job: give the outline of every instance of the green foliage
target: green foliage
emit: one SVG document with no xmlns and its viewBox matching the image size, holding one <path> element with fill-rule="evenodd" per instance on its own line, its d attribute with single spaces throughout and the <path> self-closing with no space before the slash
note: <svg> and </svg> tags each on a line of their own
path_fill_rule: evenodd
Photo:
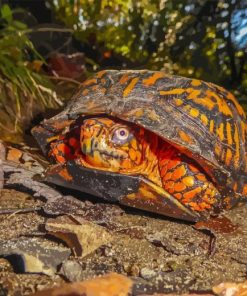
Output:
<svg viewBox="0 0 247 296">
<path fill-rule="evenodd" d="M 86 0 L 65 0 L 59 1 L 53 0 L 53 7 L 58 18 L 68 26 L 74 29 L 76 37 L 83 42 L 101 51 L 111 50 L 115 53 L 123 57 L 139 68 L 162 69 L 170 73 L 204 79 L 224 86 L 233 91 L 238 95 L 247 94 L 246 88 L 247 80 L 247 55 L 246 48 L 238 49 L 231 38 L 234 29 L 232 23 L 233 13 L 244 5 L 245 0 L 175 0 L 126 0 L 104 0 L 100 1 Z"/>
<path fill-rule="evenodd" d="M 36 62 L 43 63 L 42 59 L 36 51 L 28 37 L 27 33 L 28 31 L 26 25 L 14 19 L 12 11 L 8 5 L 3 5 L 0 11 L 0 19 L 2 27 L 0 31 L 0 125 L 2 129 L 6 130 L 10 133 L 18 130 L 26 120 L 30 120 L 32 117 L 32 112 L 37 106 L 50 107 L 57 106 L 55 93 L 51 89 L 51 85 L 47 79 L 34 70 L 34 66 Z M 29 56 L 32 56 L 32 61 L 30 60 Z M 13 122 L 15 123 L 13 127 Z"/>
<path fill-rule="evenodd" d="M 238 47 L 232 38 L 234 31 L 232 17 L 236 11 L 242 8 L 245 2 L 244 0 L 135 0 L 103 0 L 99 1 L 87 0 L 54 0 L 49 2 L 56 16 L 65 26 L 74 30 L 74 35 L 87 48 L 85 60 L 89 72 L 109 65 L 114 67 L 118 61 L 117 68 L 145 68 L 157 70 L 162 69 L 168 73 L 199 78 L 219 84 L 234 92 L 242 104 L 247 110 L 247 50 L 243 47 Z M 26 110 L 35 110 L 37 105 L 45 107 L 54 107 L 57 103 L 56 95 L 49 81 L 41 75 L 37 67 L 44 62 L 35 49 L 28 37 L 30 30 L 26 25 L 16 20 L 12 11 L 8 5 L 2 5 L 0 14 L 0 124 L 4 129 L 9 128 L 8 122 L 15 120 L 15 129 L 33 115 L 27 115 Z M 9 130 L 13 130 L 12 126 Z"/>
</svg>

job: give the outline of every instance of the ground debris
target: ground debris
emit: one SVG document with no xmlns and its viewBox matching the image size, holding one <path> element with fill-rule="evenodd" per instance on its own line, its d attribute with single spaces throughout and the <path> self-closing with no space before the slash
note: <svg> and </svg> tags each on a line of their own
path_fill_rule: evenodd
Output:
<svg viewBox="0 0 247 296">
<path fill-rule="evenodd" d="M 128 296 L 131 291 L 132 284 L 133 284 L 131 280 L 125 276 L 114 273 L 112 273 L 104 276 L 93 279 L 75 283 L 68 284 L 64 284 L 63 286 L 51 289 L 38 292 L 32 295 L 35 296 L 60 296 L 58 295 L 69 296 L 73 295 L 76 296 L 98 296 L 96 295 L 105 296 Z"/>
<path fill-rule="evenodd" d="M 81 199 L 78 199 L 72 196 L 63 196 L 58 199 L 60 200 L 51 200 L 46 203 L 43 207 L 44 212 L 49 215 L 64 215 L 79 216 L 84 218 L 95 223 L 105 225 L 109 227 L 113 219 L 123 214 L 124 210 L 117 205 L 113 204 L 101 203 L 93 203 L 83 197 L 83 193 L 79 195 Z"/>
<path fill-rule="evenodd" d="M 72 260 L 68 260 L 63 263 L 59 272 L 59 274 L 66 278 L 67 280 L 71 282 L 80 281 L 83 279 L 82 265 L 76 261 Z"/>
<path fill-rule="evenodd" d="M 0 293 L 8 292 L 8 295 L 28 295 L 42 289 L 52 287 L 56 284 L 61 284 L 65 279 L 69 281 L 83 281 L 108 273 L 118 273 L 131 278 L 133 285 L 131 295 L 162 295 L 169 293 L 191 295 L 206 294 L 211 292 L 212 288 L 222 283 L 235 282 L 242 282 L 246 280 L 247 268 L 247 254 L 246 250 L 247 240 L 247 204 L 237 207 L 225 213 L 228 223 L 227 231 L 214 231 L 216 243 L 214 253 L 209 256 L 210 236 L 207 232 L 194 229 L 192 224 L 186 223 L 161 216 L 91 198 L 85 194 L 67 190 L 62 191 L 57 187 L 52 187 L 36 179 L 36 174 L 41 171 L 36 162 L 26 157 L 26 167 L 13 162 L 20 152 L 12 150 L 12 162 L 2 162 L 7 185 L 10 189 L 2 189 L 0 197 L 1 209 L 23 209 L 40 207 L 44 210 L 27 213 L 1 214 L 0 219 L 0 250 L 3 257 L 19 256 L 26 267 L 21 271 L 28 272 L 34 270 L 33 264 L 40 274 L 20 274 L 0 260 Z M 202 225 L 202 230 L 207 229 L 208 225 Z M 64 241 L 70 247 L 61 246 Z M 29 268 L 30 255 L 32 263 Z M 37 167 L 33 172 L 32 165 Z M 44 199 L 41 202 L 36 197 Z M 21 193 L 26 190 L 30 193 Z M 60 193 L 65 191 L 68 195 Z M 11 189 L 14 185 L 16 190 Z"/>
<path fill-rule="evenodd" d="M 18 272 L 23 273 L 42 273 L 47 275 L 52 276 L 56 273 L 58 266 L 68 258 L 70 254 L 70 250 L 61 246 L 54 245 L 50 241 L 38 238 L 33 238 L 24 237 L 14 240 L 10 240 L 6 242 L 2 242 L 0 245 L 0 256 L 7 258 L 13 265 L 14 269 Z"/>
<path fill-rule="evenodd" d="M 91 253 L 103 245 L 109 244 L 113 237 L 102 227 L 94 223 L 88 221 L 80 217 L 73 217 L 73 219 L 68 216 L 61 216 L 54 219 L 49 219 L 46 223 L 45 227 L 48 233 L 62 240 L 70 247 L 76 257 L 77 256 L 84 257 Z"/>
</svg>

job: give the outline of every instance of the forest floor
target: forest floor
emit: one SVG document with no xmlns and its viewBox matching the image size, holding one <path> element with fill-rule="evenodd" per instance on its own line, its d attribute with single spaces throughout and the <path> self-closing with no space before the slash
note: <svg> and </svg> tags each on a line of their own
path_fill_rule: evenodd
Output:
<svg viewBox="0 0 247 296">
<path fill-rule="evenodd" d="M 201 231 L 194 228 L 192 224 L 139 210 L 105 202 L 82 193 L 56 188 L 58 192 L 64 192 L 56 199 L 45 200 L 35 197 L 33 192 L 25 189 L 25 184 L 13 186 L 13 184 L 2 189 L 0 197 L 0 209 L 2 213 L 0 217 L 0 295 L 29 295 L 37 291 L 67 282 L 80 281 L 111 272 L 122 274 L 133 280 L 132 295 L 151 295 L 155 293 L 180 293 L 212 294 L 212 287 L 223 282 L 232 282 L 236 283 L 245 281 L 247 276 L 247 205 L 241 205 L 223 214 L 235 227 L 222 232 L 216 232 L 212 234 L 208 231 Z M 5 174 L 5 178 L 9 178 L 10 174 Z"/>
</svg>

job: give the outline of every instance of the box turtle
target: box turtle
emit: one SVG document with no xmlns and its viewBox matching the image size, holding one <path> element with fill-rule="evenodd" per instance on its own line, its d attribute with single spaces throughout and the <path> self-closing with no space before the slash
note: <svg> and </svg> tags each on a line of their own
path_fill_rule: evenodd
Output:
<svg viewBox="0 0 247 296">
<path fill-rule="evenodd" d="M 247 196 L 247 126 L 245 113 L 232 94 L 221 87 L 199 80 L 169 75 L 162 72 L 144 70 L 138 71 L 131 70 L 125 71 L 108 70 L 99 72 L 83 83 L 81 88 L 63 111 L 50 119 L 44 121 L 32 131 L 43 151 L 56 164 L 49 168 L 46 174 L 46 180 L 54 183 L 72 188 L 134 207 L 189 221 L 197 221 L 231 207 Z"/>
</svg>

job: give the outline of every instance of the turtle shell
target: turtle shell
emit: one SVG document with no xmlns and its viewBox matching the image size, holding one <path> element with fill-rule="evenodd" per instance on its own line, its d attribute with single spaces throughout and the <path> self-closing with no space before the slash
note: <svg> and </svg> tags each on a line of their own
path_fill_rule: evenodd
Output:
<svg viewBox="0 0 247 296">
<path fill-rule="evenodd" d="M 46 153 L 46 137 L 60 133 L 80 116 L 103 114 L 119 118 L 128 122 L 137 124 L 153 132 L 199 163 L 211 178 L 223 196 L 227 198 L 230 196 L 235 198 L 247 195 L 247 125 L 245 113 L 233 95 L 224 89 L 211 83 L 205 82 L 199 80 L 169 75 L 163 72 L 150 71 L 146 70 L 138 71 L 131 70 L 125 71 L 108 70 L 99 72 L 94 76 L 83 83 L 81 88 L 62 112 L 50 119 L 44 120 L 42 124 L 36 131 L 40 128 L 46 130 L 46 134 L 39 133 L 38 142 Z"/>
</svg>

